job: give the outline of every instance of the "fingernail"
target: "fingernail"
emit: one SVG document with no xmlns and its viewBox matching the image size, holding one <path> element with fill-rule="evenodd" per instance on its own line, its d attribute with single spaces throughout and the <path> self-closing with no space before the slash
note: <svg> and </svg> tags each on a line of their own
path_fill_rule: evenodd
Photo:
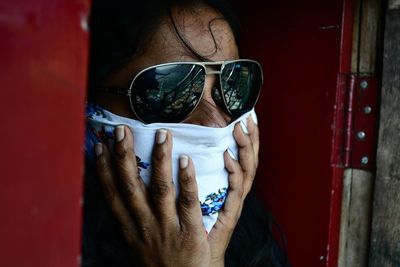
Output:
<svg viewBox="0 0 400 267">
<path fill-rule="evenodd" d="M 250 116 L 253 121 L 255 125 L 258 125 L 258 121 L 257 117 L 255 113 L 251 113 Z"/>
<path fill-rule="evenodd" d="M 122 125 L 116 127 L 115 137 L 117 142 L 119 142 L 123 140 L 125 136 L 124 126 Z"/>
<path fill-rule="evenodd" d="M 189 160 L 188 156 L 184 155 L 181 155 L 179 159 L 179 164 L 181 169 L 183 169 L 187 168 Z"/>
<path fill-rule="evenodd" d="M 161 129 L 157 130 L 156 136 L 156 140 L 157 144 L 163 144 L 165 142 L 167 135 L 167 131 L 164 129 Z"/>
<path fill-rule="evenodd" d="M 233 152 L 229 147 L 227 150 L 227 151 L 229 155 L 232 159 L 237 160 L 237 159 Z"/>
<path fill-rule="evenodd" d="M 243 121 L 240 121 L 240 125 L 242 129 L 243 132 L 247 135 L 248 135 L 248 131 L 247 127 Z"/>
<path fill-rule="evenodd" d="M 96 156 L 100 156 L 103 152 L 103 150 L 102 143 L 96 143 L 94 148 L 95 150 L 95 152 Z"/>
</svg>

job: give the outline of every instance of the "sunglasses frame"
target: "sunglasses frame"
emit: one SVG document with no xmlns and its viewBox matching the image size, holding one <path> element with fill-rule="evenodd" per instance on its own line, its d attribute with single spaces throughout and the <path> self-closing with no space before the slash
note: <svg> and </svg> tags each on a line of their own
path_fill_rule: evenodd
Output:
<svg viewBox="0 0 400 267">
<path fill-rule="evenodd" d="M 177 61 L 164 63 L 150 66 L 143 69 L 136 74 L 132 80 L 130 84 L 129 88 L 113 87 L 98 87 L 101 91 L 114 94 L 123 95 L 129 97 L 129 101 L 131 109 L 136 117 L 143 123 L 149 123 L 144 120 L 138 115 L 132 102 L 132 97 L 133 92 L 134 92 L 132 88 L 135 81 L 141 74 L 151 69 L 172 65 L 184 65 L 182 64 L 201 66 L 204 70 L 204 75 L 219 75 L 219 92 L 223 101 L 225 108 L 229 115 L 233 116 L 227 105 L 225 97 L 222 86 L 221 75 L 225 65 L 238 62 L 250 62 L 255 64 L 259 67 L 261 75 L 261 80 L 260 87 L 258 91 L 254 105 L 257 103 L 264 80 L 263 74 L 263 70 L 260 63 L 254 60 L 248 59 L 237 59 L 237 60 L 198 62 L 200 61 Z M 203 96 L 205 89 L 204 83 L 202 91 L 198 101 L 197 102 L 190 113 L 185 116 L 180 122 L 184 121 L 188 117 L 192 114 L 197 107 L 200 101 Z M 211 70 L 206 66 L 220 66 L 220 70 Z"/>
</svg>

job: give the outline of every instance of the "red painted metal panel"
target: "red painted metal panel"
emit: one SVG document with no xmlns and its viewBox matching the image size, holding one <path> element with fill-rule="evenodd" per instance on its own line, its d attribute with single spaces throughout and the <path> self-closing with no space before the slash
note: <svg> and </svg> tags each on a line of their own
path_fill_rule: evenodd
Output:
<svg viewBox="0 0 400 267">
<path fill-rule="evenodd" d="M 86 82 L 88 33 L 85 27 L 85 19 L 88 13 L 89 3 L 85 0 L 15 0 L 0 2 L 0 85 L 0 117 L 1 127 L 0 182 L 1 221 L 0 226 L 0 266 L 14 267 L 33 266 L 44 267 L 77 266 L 80 247 L 81 203 L 83 164 L 82 146 L 83 142 L 84 126 L 83 112 Z"/>
<path fill-rule="evenodd" d="M 234 2 L 243 23 L 242 47 L 241 56 L 258 59 L 262 63 L 265 73 L 265 84 L 257 108 L 261 136 L 260 165 L 256 185 L 257 190 L 284 230 L 287 238 L 289 257 L 292 265 L 298 267 L 337 266 L 338 240 L 343 172 L 343 165 L 335 165 L 333 160 L 341 151 L 334 146 L 342 146 L 342 132 L 335 130 L 335 126 L 343 115 L 346 90 L 338 76 L 341 71 L 348 72 L 350 68 L 352 22 L 353 18 L 353 1 L 341 0 L 318 1 L 314 0 L 292 1 L 273 1 L 251 0 Z"/>
<path fill-rule="evenodd" d="M 351 65 L 353 38 L 353 27 L 355 4 L 355 0 L 343 0 L 343 7 L 339 59 L 339 70 L 336 87 L 332 128 L 332 145 L 331 150 L 332 182 L 330 212 L 329 229 L 328 244 L 327 267 L 336 267 L 338 263 L 339 238 L 342 195 L 344 168 L 341 160 L 343 153 L 342 149 L 344 142 L 344 133 L 343 126 L 345 122 L 345 114 L 346 96 L 348 88 L 346 76 L 350 75 L 351 69 Z"/>
</svg>

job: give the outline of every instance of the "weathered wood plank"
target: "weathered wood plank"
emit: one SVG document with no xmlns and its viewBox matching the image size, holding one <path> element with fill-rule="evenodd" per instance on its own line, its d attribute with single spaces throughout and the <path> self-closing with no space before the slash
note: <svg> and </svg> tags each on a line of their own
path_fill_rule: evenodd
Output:
<svg viewBox="0 0 400 267">
<path fill-rule="evenodd" d="M 359 48 L 359 59 L 358 72 L 363 73 L 375 73 L 376 61 L 377 53 L 378 33 L 378 29 L 380 20 L 381 2 L 380 0 L 362 0 L 361 13 L 361 17 Z"/>
<path fill-rule="evenodd" d="M 369 249 L 371 221 L 372 190 L 374 182 L 375 174 L 369 171 L 353 169 L 346 169 L 344 173 L 343 182 L 343 191 L 342 200 L 338 266 L 341 267 L 363 267 L 367 266 Z M 355 74 L 361 74 L 374 75 L 377 55 L 377 44 L 381 4 L 381 0 L 355 0 L 352 55 L 352 60 L 351 71 Z"/>
<path fill-rule="evenodd" d="M 367 267 L 368 259 L 369 240 L 370 228 L 370 221 L 371 217 L 370 212 L 371 196 L 372 198 L 373 173 L 363 170 L 347 169 L 344 174 L 342 209 L 340 239 L 340 246 L 338 266 L 343 267 Z"/>
<path fill-rule="evenodd" d="M 400 266 L 400 9 L 394 9 L 396 5 L 399 1 L 392 1 L 389 6 L 394 8 L 387 11 L 384 44 L 384 55 L 382 84 L 381 105 L 380 125 L 377 156 L 377 172 L 374 197 L 371 242 L 369 266 L 374 267 L 396 267 Z"/>
<path fill-rule="evenodd" d="M 359 60 L 359 45 L 361 21 L 360 22 L 361 16 L 360 17 L 361 4 L 361 0 L 354 0 L 354 13 L 353 28 L 352 49 L 351 71 L 352 73 L 356 73 L 358 72 Z"/>
<path fill-rule="evenodd" d="M 355 0 L 353 36 L 352 57 L 351 69 L 352 73 L 375 73 L 377 51 L 377 37 L 380 24 L 380 14 L 382 1 L 378 0 Z M 400 0 L 393 0 L 396 1 L 400 1 Z"/>
</svg>

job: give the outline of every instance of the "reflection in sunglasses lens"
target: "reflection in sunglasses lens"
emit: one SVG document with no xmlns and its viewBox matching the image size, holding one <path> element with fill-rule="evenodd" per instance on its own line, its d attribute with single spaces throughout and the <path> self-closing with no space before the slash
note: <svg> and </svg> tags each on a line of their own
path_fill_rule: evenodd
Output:
<svg viewBox="0 0 400 267">
<path fill-rule="evenodd" d="M 260 68 L 256 63 L 247 61 L 236 61 L 225 65 L 221 75 L 221 82 L 223 93 L 227 108 L 233 116 L 239 116 L 253 108 L 258 96 L 261 83 L 262 76 Z"/>
<path fill-rule="evenodd" d="M 186 116 L 192 112 L 201 97 L 203 89 L 205 76 L 204 68 L 202 66 L 190 64 L 170 64 L 168 65 L 160 66 L 146 70 L 137 77 L 132 88 L 132 93 L 131 100 L 137 116 L 144 121 L 148 123 L 155 122 L 178 122 L 183 120 Z"/>
<path fill-rule="evenodd" d="M 145 70 L 138 75 L 131 86 L 131 104 L 137 116 L 143 121 L 147 123 L 158 122 L 179 122 L 183 120 L 196 108 L 203 93 L 205 81 L 205 68 L 201 65 L 186 63 L 174 63 L 155 66 Z M 219 92 L 212 92 L 213 97 L 217 104 L 224 104 L 231 115 L 237 117 L 250 110 L 254 107 L 258 97 L 262 81 L 262 71 L 259 65 L 255 62 L 243 60 L 240 60 L 224 64 L 220 76 L 222 96 Z"/>
</svg>

